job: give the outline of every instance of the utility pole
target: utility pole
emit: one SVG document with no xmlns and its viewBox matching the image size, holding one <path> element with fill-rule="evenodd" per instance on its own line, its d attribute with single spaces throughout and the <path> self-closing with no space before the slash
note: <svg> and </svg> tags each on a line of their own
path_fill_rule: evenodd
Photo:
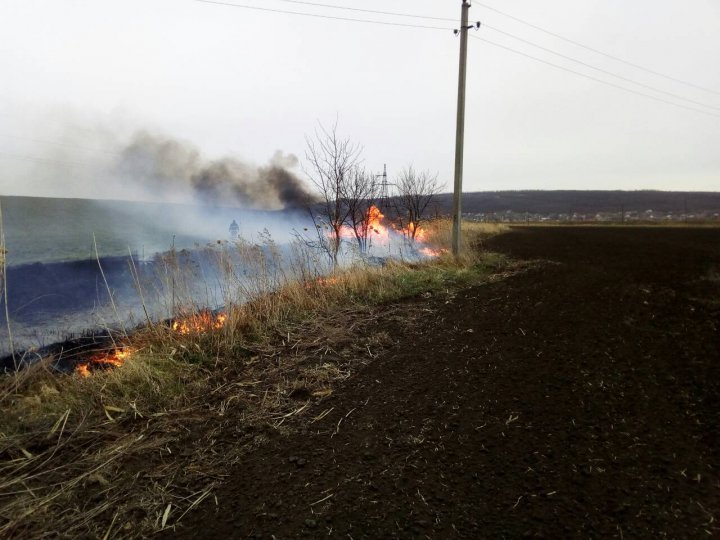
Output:
<svg viewBox="0 0 720 540">
<path fill-rule="evenodd" d="M 454 176 L 453 217 L 452 242 L 452 252 L 455 257 L 459 257 L 460 251 L 462 183 L 463 168 L 464 131 L 465 111 L 465 99 L 466 77 L 468 20 L 470 4 L 470 0 L 463 0 L 461 12 L 460 43 L 459 76 L 458 81 L 458 95 L 456 137 L 455 167 Z"/>
</svg>

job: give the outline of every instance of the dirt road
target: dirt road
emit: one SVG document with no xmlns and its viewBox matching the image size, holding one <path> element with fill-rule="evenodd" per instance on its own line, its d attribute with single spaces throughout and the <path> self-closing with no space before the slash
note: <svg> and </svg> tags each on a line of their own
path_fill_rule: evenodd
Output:
<svg viewBox="0 0 720 540">
<path fill-rule="evenodd" d="M 303 417 L 310 419 L 330 411 L 316 422 L 298 421 L 296 433 L 270 435 L 270 441 L 232 470 L 226 483 L 167 537 L 238 538 L 338 537 L 349 538 L 517 538 L 601 537 L 606 538 L 701 538 L 720 534 L 720 442 L 718 422 L 720 407 L 720 229 L 564 228 L 523 228 L 493 239 L 487 247 L 521 259 L 549 260 L 506 280 L 463 290 L 456 294 L 415 299 L 425 313 L 414 326 L 396 329 L 394 344 Z M 390 321 L 382 328 L 393 333 Z"/>
</svg>

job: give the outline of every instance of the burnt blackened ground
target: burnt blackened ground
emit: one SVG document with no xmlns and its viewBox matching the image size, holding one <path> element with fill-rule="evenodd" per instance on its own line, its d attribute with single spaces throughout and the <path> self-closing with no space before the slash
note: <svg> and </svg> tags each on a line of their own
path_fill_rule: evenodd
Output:
<svg viewBox="0 0 720 540">
<path fill-rule="evenodd" d="M 167 536 L 175 538 L 292 537 L 507 537 L 702 538 L 720 533 L 720 442 L 718 426 L 720 375 L 718 325 L 720 321 L 720 229 L 558 228 L 523 228 L 493 239 L 487 247 L 521 259 L 549 260 L 508 279 L 445 295 L 412 301 L 425 315 L 413 326 L 379 322 L 381 329 L 393 333 L 396 343 L 337 389 L 335 394 L 289 420 L 290 435 L 270 432 L 270 441 L 235 465 L 221 488 Z"/>
<path fill-rule="evenodd" d="M 176 281 L 180 301 L 219 304 L 223 297 L 213 288 L 217 275 L 217 253 L 212 249 L 194 249 L 154 255 L 152 259 L 141 261 L 129 256 L 58 262 L 24 264 L 7 268 L 7 300 L 16 357 L 24 358 L 28 363 L 35 362 L 39 357 L 66 350 L 81 336 L 104 335 L 108 328 L 119 331 L 123 328 L 129 329 L 146 320 L 143 304 L 156 320 L 168 315 L 172 296 L 171 288 Z M 0 373 L 14 366 L 5 313 L 4 308 L 0 312 Z M 35 351 L 24 355 L 23 351 Z M 143 295 L 138 294 L 138 285 Z"/>
</svg>

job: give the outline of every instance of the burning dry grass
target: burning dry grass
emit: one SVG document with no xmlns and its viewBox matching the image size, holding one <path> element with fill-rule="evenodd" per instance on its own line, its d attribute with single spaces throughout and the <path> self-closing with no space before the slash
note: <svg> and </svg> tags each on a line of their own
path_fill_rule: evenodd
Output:
<svg viewBox="0 0 720 540">
<path fill-rule="evenodd" d="M 213 488 L 226 477 L 228 468 L 266 439 L 269 431 L 289 429 L 295 418 L 303 418 L 311 403 L 324 400 L 334 388 L 393 341 L 377 322 L 379 315 L 408 325 L 421 309 L 393 305 L 389 302 L 410 295 L 453 288 L 482 280 L 506 265 L 500 257 L 469 250 L 460 261 L 446 255 L 420 263 L 390 262 L 382 267 L 357 267 L 322 277 L 310 276 L 261 293 L 246 303 L 229 305 L 222 314 L 189 310 L 170 324 L 154 324 L 132 335 L 130 343 L 122 343 L 88 360 L 76 375 L 57 376 L 47 359 L 3 382 L 0 395 L 0 537 L 137 537 L 174 525 L 202 501 L 213 497 Z M 429 226 L 430 248 L 443 251 L 450 224 L 442 222 Z M 476 246 L 484 236 L 498 231 L 472 224 L 465 228 L 469 245 Z"/>
</svg>

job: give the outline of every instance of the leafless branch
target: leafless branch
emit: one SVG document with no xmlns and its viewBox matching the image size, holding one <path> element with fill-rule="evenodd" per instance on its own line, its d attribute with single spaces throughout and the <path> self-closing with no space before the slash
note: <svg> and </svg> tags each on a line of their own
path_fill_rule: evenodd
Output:
<svg viewBox="0 0 720 540">
<path fill-rule="evenodd" d="M 337 264 L 342 238 L 342 229 L 350 222 L 350 207 L 347 203 L 349 194 L 353 192 L 353 185 L 358 179 L 362 148 L 348 139 L 343 139 L 338 136 L 337 121 L 329 130 L 320 124 L 313 137 L 306 137 L 306 159 L 309 165 L 305 172 L 318 193 L 320 202 L 308 207 L 318 235 L 318 246 L 326 252 L 333 265 Z"/>
<path fill-rule="evenodd" d="M 437 174 L 432 174 L 428 171 L 416 172 L 411 164 L 401 171 L 396 181 L 396 194 L 394 201 L 399 221 L 404 230 L 408 231 L 409 239 L 414 240 L 421 223 L 429 219 L 427 210 L 434 197 L 441 191 L 443 186 L 438 180 Z"/>
</svg>

